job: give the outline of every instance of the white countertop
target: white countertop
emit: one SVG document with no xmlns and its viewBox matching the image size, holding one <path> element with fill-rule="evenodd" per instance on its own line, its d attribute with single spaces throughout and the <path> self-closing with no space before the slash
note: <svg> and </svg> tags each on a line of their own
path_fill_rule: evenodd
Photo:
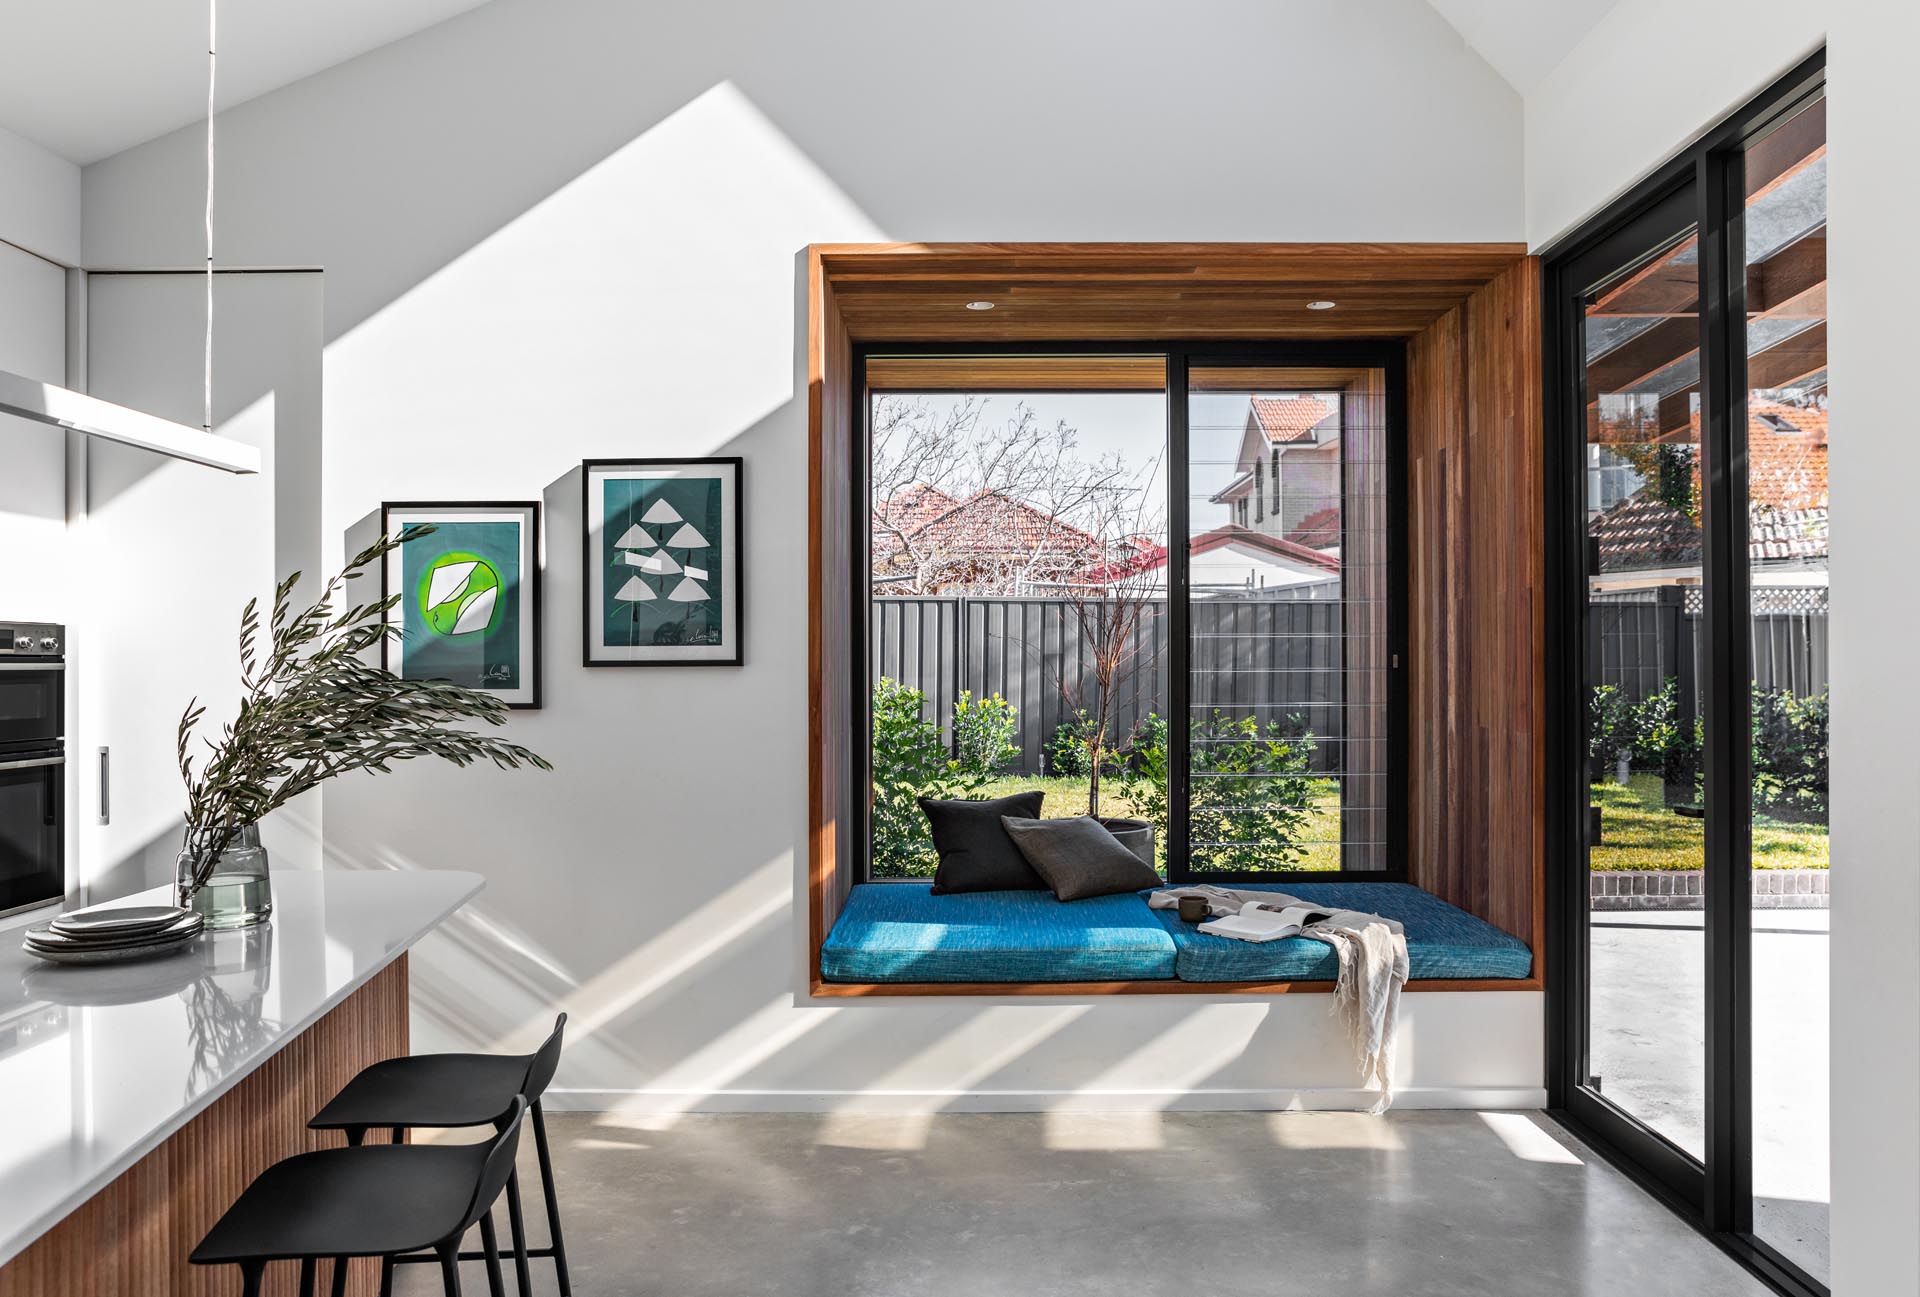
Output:
<svg viewBox="0 0 1920 1297">
<path fill-rule="evenodd" d="M 0 928 L 0 1265 L 4 1263 L 171 1135 L 248 1073 L 360 987 L 480 890 L 484 879 L 473 873 L 445 871 L 275 871 L 271 923 L 243 930 L 205 934 L 174 957 L 116 966 L 55 966 L 21 950 L 22 926 Z M 119 904 L 169 904 L 162 890 L 125 898 Z"/>
</svg>

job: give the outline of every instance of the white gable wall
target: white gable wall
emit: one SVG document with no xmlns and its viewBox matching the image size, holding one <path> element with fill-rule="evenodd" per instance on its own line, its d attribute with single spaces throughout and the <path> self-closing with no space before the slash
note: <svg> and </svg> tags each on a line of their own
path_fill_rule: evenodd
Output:
<svg viewBox="0 0 1920 1297">
<path fill-rule="evenodd" d="M 898 239 L 1114 240 L 1517 239 L 1522 236 L 1519 98 L 1420 1 L 1218 4 L 1204 23 L 1167 24 L 1164 3 L 976 4 L 956 23 L 951 8 L 858 1 L 637 6 L 620 0 L 501 0 L 221 115 L 221 260 L 326 270 L 321 520 L 332 560 L 367 532 L 382 500 L 546 498 L 545 710 L 514 715 L 509 730 L 556 763 L 551 776 L 417 766 L 328 790 L 325 847 L 341 866 L 479 869 L 489 889 L 414 961 L 417 1048 L 536 1040 L 561 1004 L 575 1013 L 562 1087 L 588 1107 L 1179 1106 L 1351 1101 L 1351 1053 L 1323 998 L 808 1003 L 806 993 L 806 403 L 799 252 L 811 241 Z M 620 670 L 580 668 L 580 459 L 738 453 L 746 458 L 746 666 L 735 669 Z M 1539 995 L 1411 996 L 1402 1076 L 1417 1102 L 1527 1103 L 1542 1093 Z M 200 133 L 186 130 L 87 168 L 86 256 L 97 265 L 192 266 L 200 254 Z M 1316 49 L 1274 76 L 1275 50 Z M 1299 202 L 1299 176 L 1315 176 L 1316 201 Z"/>
</svg>

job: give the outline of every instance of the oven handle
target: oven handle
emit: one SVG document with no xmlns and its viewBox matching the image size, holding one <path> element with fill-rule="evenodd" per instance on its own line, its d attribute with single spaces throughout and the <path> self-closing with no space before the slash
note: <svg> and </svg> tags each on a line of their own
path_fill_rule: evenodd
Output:
<svg viewBox="0 0 1920 1297">
<path fill-rule="evenodd" d="M 61 661 L 0 661 L 0 672 L 55 671 L 64 671 L 65 663 Z"/>
<path fill-rule="evenodd" d="M 0 771 L 6 771 L 46 767 L 61 765 L 65 763 L 65 756 L 53 756 L 11 761 L 0 761 Z"/>
</svg>

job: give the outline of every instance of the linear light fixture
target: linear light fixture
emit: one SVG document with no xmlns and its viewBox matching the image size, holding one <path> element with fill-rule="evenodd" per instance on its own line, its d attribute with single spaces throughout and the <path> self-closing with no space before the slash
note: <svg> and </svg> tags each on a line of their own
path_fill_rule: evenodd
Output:
<svg viewBox="0 0 1920 1297">
<path fill-rule="evenodd" d="M 238 474 L 259 473 L 262 461 L 258 448 L 236 440 L 13 373 L 0 370 L 0 412 Z"/>
</svg>

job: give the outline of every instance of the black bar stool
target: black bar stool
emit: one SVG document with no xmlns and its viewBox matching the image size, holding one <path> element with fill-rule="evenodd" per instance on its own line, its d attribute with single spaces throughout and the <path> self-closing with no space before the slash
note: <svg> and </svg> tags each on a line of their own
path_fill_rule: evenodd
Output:
<svg viewBox="0 0 1920 1297">
<path fill-rule="evenodd" d="M 314 1297 L 317 1261 L 332 1258 L 332 1293 L 338 1297 L 345 1293 L 349 1257 L 382 1257 L 381 1297 L 390 1297 L 394 1264 L 400 1254 L 430 1251 L 441 1266 L 445 1294 L 459 1297 L 460 1240 L 474 1223 L 480 1224 L 490 1293 L 502 1297 L 504 1289 L 490 1209 L 510 1177 L 526 1102 L 516 1094 L 493 1139 L 463 1146 L 379 1145 L 305 1153 L 280 1161 L 254 1180 L 190 1255 L 195 1265 L 236 1264 L 242 1269 L 244 1297 L 258 1297 L 267 1264 L 280 1260 L 301 1261 L 301 1297 Z"/>
<path fill-rule="evenodd" d="M 516 1280 L 521 1297 L 531 1295 L 530 1258 L 552 1258 L 562 1297 L 570 1297 L 571 1289 L 541 1099 L 558 1066 L 567 1015 L 561 1012 L 549 1037 L 530 1055 L 436 1054 L 403 1056 L 375 1063 L 362 1070 L 308 1124 L 312 1130 L 343 1130 L 350 1144 L 358 1145 L 369 1129 L 388 1128 L 397 1144 L 407 1128 L 455 1128 L 497 1123 L 517 1095 L 530 1107 L 551 1243 L 547 1248 L 528 1249 L 517 1170 L 508 1174 L 506 1193 Z M 433 1261 L 433 1256 L 398 1257 L 402 1261 Z M 461 1253 L 459 1259 L 482 1259 L 482 1253 Z"/>
</svg>

